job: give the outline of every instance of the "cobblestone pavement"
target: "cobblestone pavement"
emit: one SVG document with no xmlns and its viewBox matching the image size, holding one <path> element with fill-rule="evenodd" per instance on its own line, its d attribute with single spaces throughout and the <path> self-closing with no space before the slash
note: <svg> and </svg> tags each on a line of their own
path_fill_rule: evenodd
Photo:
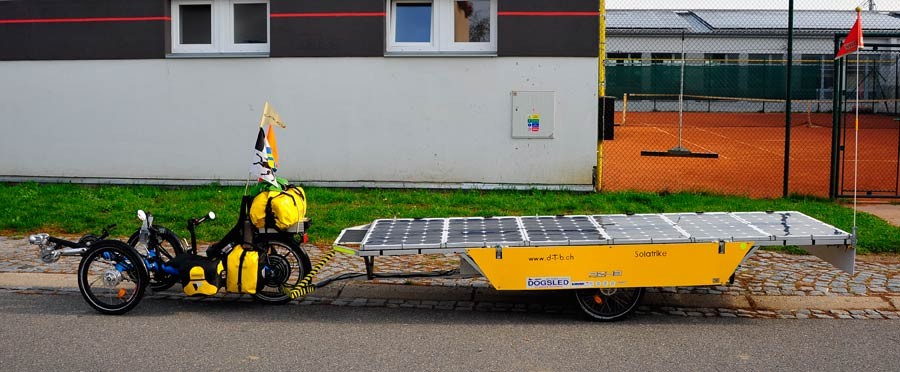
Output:
<svg viewBox="0 0 900 372">
<path fill-rule="evenodd" d="M 736 274 L 734 284 L 727 286 L 703 287 L 675 287 L 649 288 L 648 292 L 699 294 L 782 296 L 875 296 L 887 299 L 900 297 L 900 256 L 885 255 L 857 257 L 856 274 L 850 275 L 813 256 L 795 255 L 765 251 L 760 251 L 745 262 Z M 351 306 L 407 307 L 467 311 L 526 311 L 549 312 L 580 312 L 580 310 L 552 304 L 535 304 L 491 302 L 394 300 L 357 298 L 352 299 L 311 296 L 297 303 L 302 305 L 323 304 Z M 774 312 L 765 310 L 656 307 L 641 306 L 637 312 L 647 314 L 700 317 L 708 316 L 754 318 L 836 318 L 899 319 L 900 312 L 870 309 L 864 310 L 843 310 L 811 309 Z M 43 264 L 37 255 L 36 247 L 28 245 L 24 238 L 0 237 L 0 272 L 57 273 L 76 273 L 78 261 L 76 257 L 65 257 L 52 264 Z M 376 273 L 426 272 L 459 268 L 458 255 L 415 255 L 396 257 L 377 257 Z M 423 278 L 391 279 L 381 278 L 370 281 L 374 283 L 456 287 L 487 288 L 491 285 L 483 278 Z M 319 274 L 319 279 L 346 273 L 362 273 L 365 269 L 361 258 L 338 254 Z M 323 254 L 320 249 L 311 245 L 304 245 L 314 263 Z M 14 291 L 29 293 L 65 293 L 70 290 L 39 290 L 21 288 Z M 185 299 L 184 295 L 163 293 L 150 296 L 154 297 Z"/>
<path fill-rule="evenodd" d="M 322 305 L 356 307 L 406 308 L 451 311 L 502 312 L 525 312 L 532 313 L 563 314 L 573 317 L 584 317 L 583 313 L 571 301 L 562 303 L 550 301 L 538 302 L 464 301 L 415 300 L 405 299 L 335 298 L 310 295 L 300 301 L 292 302 L 285 306 L 301 306 Z M 721 318 L 778 319 L 856 319 L 879 320 L 900 320 L 900 311 L 867 309 L 855 310 L 836 310 L 814 309 L 784 310 L 775 311 L 748 309 L 653 306 L 639 306 L 634 314 L 638 316 L 670 316 L 704 318 L 716 317 Z M 171 290 L 161 293 L 148 292 L 144 300 L 168 301 L 207 302 L 253 302 L 249 296 L 242 295 L 220 294 L 213 297 L 187 297 L 179 292 Z M 44 288 L 5 288 L 0 291 L 28 295 L 67 295 L 80 296 L 77 288 L 48 289 Z"/>
</svg>

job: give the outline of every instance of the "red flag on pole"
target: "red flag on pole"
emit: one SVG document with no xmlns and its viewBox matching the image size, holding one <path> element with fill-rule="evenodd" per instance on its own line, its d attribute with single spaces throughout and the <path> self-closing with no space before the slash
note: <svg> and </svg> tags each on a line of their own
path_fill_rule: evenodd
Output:
<svg viewBox="0 0 900 372">
<path fill-rule="evenodd" d="M 840 46 L 839 50 L 835 56 L 835 60 L 856 51 L 864 46 L 863 39 L 863 34 L 862 30 L 860 9 L 857 7 L 857 19 L 847 36 Z"/>
</svg>

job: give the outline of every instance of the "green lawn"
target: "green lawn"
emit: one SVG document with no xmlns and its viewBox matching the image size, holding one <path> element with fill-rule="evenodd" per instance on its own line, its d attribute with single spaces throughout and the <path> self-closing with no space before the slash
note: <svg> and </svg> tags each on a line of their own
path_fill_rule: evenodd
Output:
<svg viewBox="0 0 900 372">
<path fill-rule="evenodd" d="M 313 220 L 311 239 L 318 244 L 330 244 L 343 228 L 367 223 L 378 218 L 529 215 L 717 211 L 797 210 L 848 231 L 852 224 L 852 210 L 823 199 L 800 197 L 785 199 L 752 199 L 740 197 L 685 193 L 661 194 L 630 192 L 604 193 L 588 193 L 549 191 L 517 191 L 342 189 L 308 187 L 306 191 L 309 201 L 308 214 Z M 25 183 L 21 184 L 0 184 L 0 230 L 6 234 L 23 235 L 45 230 L 76 234 L 96 231 L 108 224 L 119 224 L 113 234 L 126 236 L 139 226 L 134 211 L 143 209 L 155 215 L 157 224 L 169 226 L 185 238 L 188 234 L 185 225 L 187 218 L 201 216 L 212 209 L 220 218 L 200 227 L 198 233 L 200 241 L 214 241 L 232 227 L 236 219 L 243 187 L 210 186 L 177 188 L 142 186 L 97 186 Z M 873 216 L 861 212 L 858 219 L 860 252 L 900 252 L 900 230 Z"/>
</svg>

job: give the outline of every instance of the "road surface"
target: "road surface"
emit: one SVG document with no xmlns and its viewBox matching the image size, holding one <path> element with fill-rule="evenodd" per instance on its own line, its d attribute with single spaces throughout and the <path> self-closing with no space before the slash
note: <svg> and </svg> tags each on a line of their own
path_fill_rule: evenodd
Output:
<svg viewBox="0 0 900 372">
<path fill-rule="evenodd" d="M 900 321 L 883 320 L 694 318 L 643 314 L 618 323 L 593 323 L 574 313 L 494 312 L 308 305 L 268 306 L 247 302 L 146 299 L 133 311 L 123 316 L 103 316 L 91 310 L 77 293 L 55 295 L 0 292 L 0 371 L 200 370 L 305 371 L 593 371 L 619 370 L 668 371 L 726 370 L 895 371 L 900 364 Z"/>
</svg>

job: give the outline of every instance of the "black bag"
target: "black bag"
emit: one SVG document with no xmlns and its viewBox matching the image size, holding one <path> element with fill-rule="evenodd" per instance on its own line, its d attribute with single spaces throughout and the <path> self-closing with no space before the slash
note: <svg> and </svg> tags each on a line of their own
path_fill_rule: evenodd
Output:
<svg viewBox="0 0 900 372">
<path fill-rule="evenodd" d="M 220 280 L 223 269 L 221 261 L 193 254 L 180 254 L 169 261 L 169 265 L 175 268 L 179 271 L 179 278 L 183 287 L 184 293 L 189 296 L 198 295 L 205 295 L 209 296 L 217 294 L 220 285 Z"/>
</svg>

